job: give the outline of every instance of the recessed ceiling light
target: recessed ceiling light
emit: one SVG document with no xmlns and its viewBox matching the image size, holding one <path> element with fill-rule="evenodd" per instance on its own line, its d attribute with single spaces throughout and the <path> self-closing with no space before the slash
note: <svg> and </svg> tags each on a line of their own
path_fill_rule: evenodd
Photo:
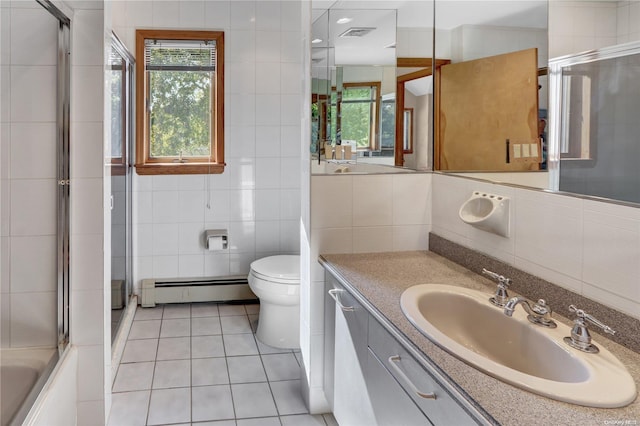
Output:
<svg viewBox="0 0 640 426">
<path fill-rule="evenodd" d="M 336 21 L 337 24 L 344 24 L 348 23 L 352 21 L 352 18 L 343 17 L 345 18 L 341 18 Z"/>
<path fill-rule="evenodd" d="M 310 42 L 313 44 L 321 43 L 324 40 L 317 38 L 315 39 L 314 39 Z"/>
</svg>

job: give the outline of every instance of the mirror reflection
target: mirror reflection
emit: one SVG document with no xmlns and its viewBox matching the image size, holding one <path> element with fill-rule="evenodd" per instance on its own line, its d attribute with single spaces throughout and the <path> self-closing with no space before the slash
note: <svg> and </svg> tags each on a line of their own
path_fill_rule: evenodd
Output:
<svg viewBox="0 0 640 426">
<path fill-rule="evenodd" d="M 397 109 L 396 124 L 395 165 L 420 170 L 431 170 L 433 142 L 433 58 L 406 58 L 397 58 L 396 97 L 396 105 Z M 449 61 L 435 60 L 437 64 L 441 65 Z"/>
<path fill-rule="evenodd" d="M 637 111 L 640 106 L 640 84 L 637 79 L 640 69 L 640 41 L 588 52 L 581 55 L 566 56 L 551 62 L 552 76 L 559 104 L 554 113 L 555 121 L 559 123 L 558 146 L 553 158 L 559 165 L 559 190 L 633 203 L 640 203 L 640 174 L 636 163 L 640 157 L 640 146 L 637 128 Z"/>
<path fill-rule="evenodd" d="M 413 146 L 404 146 L 404 106 L 398 107 L 397 85 L 401 75 L 431 68 L 433 41 L 433 1 L 426 1 L 365 3 L 370 9 L 358 9 L 363 3 L 340 1 L 332 3 L 329 10 L 313 9 L 312 73 L 312 138 L 310 146 L 312 157 L 312 173 L 344 172 L 347 168 L 340 165 L 351 165 L 350 172 L 365 173 L 397 173 L 431 169 L 431 153 L 432 110 L 427 104 L 431 103 L 432 93 L 420 97 L 420 109 L 413 107 Z M 407 58 L 419 59 L 418 64 L 400 65 L 400 61 Z"/>
<path fill-rule="evenodd" d="M 332 8 L 323 12 L 316 11 L 313 27 L 312 56 L 312 132 L 311 151 L 316 163 L 353 164 L 365 162 L 393 165 L 395 138 L 395 67 L 396 11 L 392 9 L 370 10 Z"/>
<path fill-rule="evenodd" d="M 547 32 L 547 1 L 446 1 L 438 0 L 435 5 L 436 39 L 436 54 L 439 59 L 451 59 L 449 63 L 437 67 L 435 74 L 434 169 L 491 179 L 489 172 L 531 172 L 527 173 L 498 173 L 497 180 L 513 182 L 530 186 L 547 187 L 546 159 L 547 89 L 546 67 L 548 59 Z"/>
</svg>

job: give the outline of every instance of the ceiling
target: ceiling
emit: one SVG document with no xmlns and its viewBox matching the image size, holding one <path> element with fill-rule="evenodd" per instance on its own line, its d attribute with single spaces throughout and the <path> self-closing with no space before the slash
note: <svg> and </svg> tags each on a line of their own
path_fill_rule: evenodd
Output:
<svg viewBox="0 0 640 426">
<path fill-rule="evenodd" d="M 451 29 L 459 26 L 461 22 L 472 25 L 487 25 L 547 28 L 547 0 L 436 0 L 435 11 L 438 29 Z M 329 9 L 393 9 L 398 11 L 398 19 L 397 26 L 401 28 L 432 28 L 434 8 L 433 2 L 418 0 L 373 0 L 369 1 L 351 0 L 312 0 L 312 20 L 314 21 L 325 11 Z"/>
<path fill-rule="evenodd" d="M 313 33 L 315 38 L 326 39 L 327 27 L 331 30 L 330 38 L 335 46 L 335 63 L 357 65 L 367 64 L 390 65 L 395 63 L 395 50 L 388 47 L 395 42 L 396 30 L 394 20 L 398 28 L 433 28 L 434 3 L 430 1 L 414 0 L 312 0 Z M 462 25 L 482 25 L 539 28 L 547 28 L 548 0 L 436 0 L 435 13 L 438 30 L 451 30 Z M 371 27 L 377 29 L 362 37 L 353 37 L 343 38 L 337 37 L 347 29 L 353 27 Z M 353 20 L 347 24 L 338 24 L 334 22 L 340 17 L 347 17 Z M 329 8 L 331 12 L 331 18 L 322 17 Z M 313 47 L 327 47 L 324 40 Z"/>
</svg>

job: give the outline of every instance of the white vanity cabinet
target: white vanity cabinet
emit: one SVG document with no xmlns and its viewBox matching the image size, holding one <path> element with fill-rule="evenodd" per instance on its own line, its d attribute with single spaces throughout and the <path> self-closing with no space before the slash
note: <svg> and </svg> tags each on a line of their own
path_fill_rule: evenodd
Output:
<svg viewBox="0 0 640 426">
<path fill-rule="evenodd" d="M 366 371 L 368 351 L 367 343 L 369 314 L 353 296 L 334 280 L 327 280 L 326 290 L 329 297 L 329 315 L 333 320 L 335 325 L 333 329 L 333 342 L 327 342 L 328 347 L 333 349 L 333 374 L 331 379 L 333 383 L 332 398 L 332 407 L 334 415 L 341 425 L 368 426 L 376 424 L 375 416 L 368 393 L 366 379 Z"/>
<path fill-rule="evenodd" d="M 377 318 L 373 308 L 367 308 L 351 293 L 330 273 L 325 272 L 325 372 L 324 389 L 336 419 L 341 426 L 381 426 L 454 425 L 458 426 L 484 424 L 484 419 L 478 419 L 467 411 L 464 404 L 457 399 L 450 383 L 443 383 L 443 377 L 425 362 L 419 362 L 410 352 L 405 343 L 401 343 L 399 332 L 394 336 Z"/>
</svg>

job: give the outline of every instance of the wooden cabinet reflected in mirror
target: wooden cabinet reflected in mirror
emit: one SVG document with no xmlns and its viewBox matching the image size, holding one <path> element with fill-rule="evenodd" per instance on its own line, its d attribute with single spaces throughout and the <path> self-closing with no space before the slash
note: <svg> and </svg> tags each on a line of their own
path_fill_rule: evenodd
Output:
<svg viewBox="0 0 640 426">
<path fill-rule="evenodd" d="M 435 102 L 434 169 L 446 171 L 535 171 L 541 168 L 543 147 L 541 142 L 539 126 L 537 48 L 532 48 L 515 52 L 445 65 L 438 68 L 435 75 Z"/>
</svg>

